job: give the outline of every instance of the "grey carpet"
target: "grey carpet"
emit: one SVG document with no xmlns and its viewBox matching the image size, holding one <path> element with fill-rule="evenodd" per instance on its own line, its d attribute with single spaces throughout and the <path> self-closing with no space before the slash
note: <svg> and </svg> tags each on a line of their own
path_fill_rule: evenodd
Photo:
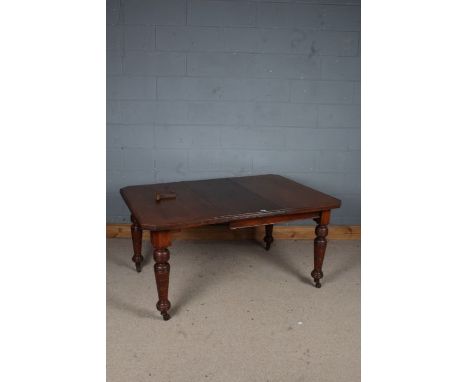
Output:
<svg viewBox="0 0 468 382">
<path fill-rule="evenodd" d="M 147 241 L 143 244 L 145 260 L 142 272 L 137 274 L 131 261 L 132 247 L 130 239 L 108 239 L 107 262 L 107 378 L 109 382 L 180 381 L 257 381 L 284 382 L 288 381 L 355 382 L 360 381 L 360 241 L 329 241 L 325 260 L 323 285 L 321 289 L 313 288 L 310 277 L 313 261 L 313 241 L 275 241 L 268 253 L 257 242 L 243 241 L 176 241 L 171 247 L 171 268 L 169 298 L 172 304 L 171 319 L 165 323 L 155 308 L 156 292 L 150 247 Z"/>
</svg>

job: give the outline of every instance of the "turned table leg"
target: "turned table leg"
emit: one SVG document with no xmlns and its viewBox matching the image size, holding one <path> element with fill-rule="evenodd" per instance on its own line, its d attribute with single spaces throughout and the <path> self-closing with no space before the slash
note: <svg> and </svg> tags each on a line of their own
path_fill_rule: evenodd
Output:
<svg viewBox="0 0 468 382">
<path fill-rule="evenodd" d="M 322 267 L 326 249 L 327 243 L 326 237 L 328 233 L 328 229 L 327 226 L 329 222 L 330 216 L 330 210 L 326 211 L 322 211 L 320 217 L 316 219 L 317 225 L 315 231 L 316 237 L 314 241 L 314 268 L 311 275 L 314 280 L 316 288 L 320 288 L 321 286 L 320 279 L 324 278 L 323 277 Z"/>
<path fill-rule="evenodd" d="M 273 229 L 273 224 L 268 224 L 270 225 L 265 225 L 265 233 L 264 242 L 266 243 L 265 248 L 268 251 L 270 249 L 272 242 L 273 244 L 274 239 L 272 235 Z"/>
<path fill-rule="evenodd" d="M 170 238 L 170 231 L 151 231 L 151 242 L 153 246 L 153 257 L 155 262 L 154 269 L 159 300 L 156 305 L 157 310 L 161 312 L 162 317 L 166 321 L 170 319 L 170 316 L 168 312 L 171 306 L 168 296 L 170 265 L 168 262 L 170 257 L 170 253 L 167 247 L 171 245 Z"/>
<path fill-rule="evenodd" d="M 132 223 L 131 228 L 131 234 L 132 238 L 134 255 L 133 254 L 132 260 L 135 264 L 137 272 L 141 272 L 141 265 L 143 261 L 143 256 L 141 255 L 142 243 L 142 230 L 138 224 L 134 216 L 132 214 L 131 219 Z"/>
</svg>

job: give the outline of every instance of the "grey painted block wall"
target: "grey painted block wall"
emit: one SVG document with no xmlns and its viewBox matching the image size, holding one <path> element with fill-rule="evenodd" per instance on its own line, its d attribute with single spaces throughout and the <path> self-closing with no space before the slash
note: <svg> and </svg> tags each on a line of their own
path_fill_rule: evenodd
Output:
<svg viewBox="0 0 468 382">
<path fill-rule="evenodd" d="M 107 103 L 108 107 L 107 146 L 107 222 L 129 222 L 128 211 L 118 193 L 119 188 L 128 185 L 268 173 L 278 173 L 342 199 L 342 208 L 332 213 L 332 224 L 360 224 L 360 2 L 355 0 L 251 1 L 215 0 L 112 0 L 107 2 Z"/>
</svg>

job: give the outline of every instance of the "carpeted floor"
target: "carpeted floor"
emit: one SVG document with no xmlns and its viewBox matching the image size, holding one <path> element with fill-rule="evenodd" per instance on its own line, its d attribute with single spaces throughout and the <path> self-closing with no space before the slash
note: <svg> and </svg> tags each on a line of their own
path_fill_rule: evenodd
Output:
<svg viewBox="0 0 468 382">
<path fill-rule="evenodd" d="M 171 320 L 164 322 L 154 306 L 157 298 L 149 241 L 144 242 L 144 267 L 139 275 L 131 263 L 132 247 L 130 239 L 109 239 L 107 263 L 107 381 L 114 382 L 164 381 L 169 382 L 203 381 L 278 382 L 301 381 L 334 382 L 356 382 L 360 380 L 360 241 L 329 241 L 323 270 L 325 275 L 321 289 L 313 288 L 310 277 L 313 261 L 313 241 L 275 241 L 268 253 L 257 242 L 243 241 L 176 241 L 171 247 L 171 268 L 169 298 L 172 303 Z"/>
</svg>

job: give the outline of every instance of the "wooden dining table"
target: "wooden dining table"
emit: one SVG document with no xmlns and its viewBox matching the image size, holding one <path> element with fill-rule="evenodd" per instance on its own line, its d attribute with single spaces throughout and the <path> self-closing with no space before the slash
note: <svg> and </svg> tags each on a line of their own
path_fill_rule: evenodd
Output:
<svg viewBox="0 0 468 382">
<path fill-rule="evenodd" d="M 143 230 L 149 230 L 153 248 L 154 268 L 158 297 L 156 306 L 165 321 L 170 319 L 169 311 L 172 306 L 168 298 L 170 266 L 169 261 L 170 257 L 171 233 L 187 228 L 223 224 L 233 230 L 257 226 L 265 226 L 265 249 L 269 250 L 273 242 L 273 230 L 274 224 L 295 220 L 312 219 L 316 222 L 314 245 L 314 265 L 311 273 L 315 287 L 320 288 L 323 275 L 322 269 L 327 243 L 328 226 L 332 209 L 340 208 L 340 200 L 282 176 L 269 174 L 262 175 L 225 178 L 130 186 L 122 188 L 120 192 L 131 213 L 131 230 L 133 246 L 133 260 L 137 271 L 141 272 L 143 257 L 141 251 Z"/>
</svg>

